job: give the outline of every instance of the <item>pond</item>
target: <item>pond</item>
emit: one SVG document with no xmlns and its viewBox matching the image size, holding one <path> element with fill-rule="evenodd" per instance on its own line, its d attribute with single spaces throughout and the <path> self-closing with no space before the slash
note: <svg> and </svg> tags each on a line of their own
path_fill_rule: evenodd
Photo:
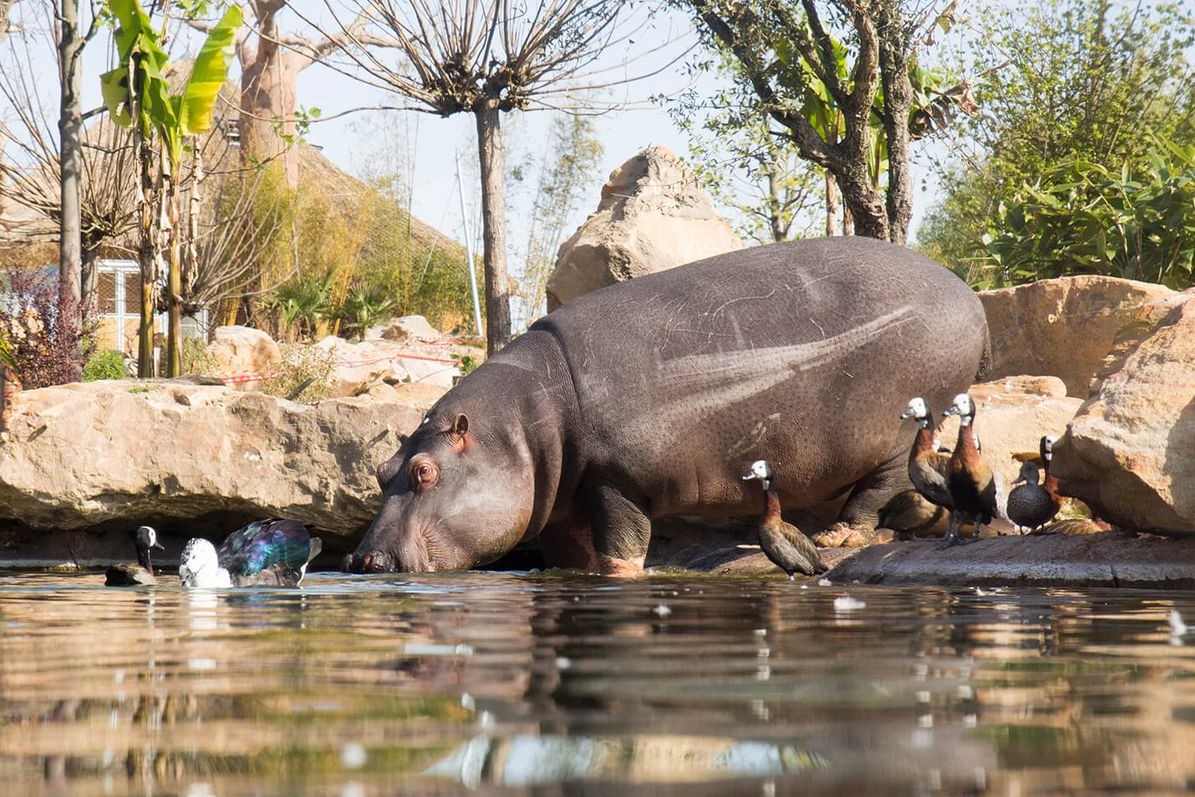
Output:
<svg viewBox="0 0 1195 797">
<path fill-rule="evenodd" d="M 1195 592 L 895 589 L 756 578 L 663 574 L 627 581 L 556 572 L 359 576 L 313 573 L 301 588 L 185 592 L 176 587 L 105 589 L 102 574 L 0 573 L 0 794 L 181 795 L 681 794 L 688 795 L 1181 793 L 1195 778 L 1195 637 L 1173 632 L 1171 611 L 1195 621 Z"/>
</svg>

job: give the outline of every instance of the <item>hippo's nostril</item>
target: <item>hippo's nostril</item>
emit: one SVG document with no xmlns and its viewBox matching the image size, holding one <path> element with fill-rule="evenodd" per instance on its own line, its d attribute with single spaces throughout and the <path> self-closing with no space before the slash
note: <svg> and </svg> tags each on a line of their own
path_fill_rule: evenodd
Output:
<svg viewBox="0 0 1195 797">
<path fill-rule="evenodd" d="M 374 550 L 362 555 L 360 561 L 360 572 L 366 573 L 387 572 L 392 572 L 397 569 L 395 560 L 393 556 L 383 551 L 378 551 Z"/>
</svg>

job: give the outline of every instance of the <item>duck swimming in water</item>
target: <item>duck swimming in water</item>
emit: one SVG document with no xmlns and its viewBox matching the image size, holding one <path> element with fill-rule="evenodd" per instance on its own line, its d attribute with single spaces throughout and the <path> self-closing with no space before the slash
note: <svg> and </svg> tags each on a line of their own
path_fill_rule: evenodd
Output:
<svg viewBox="0 0 1195 797">
<path fill-rule="evenodd" d="M 978 536 L 982 525 L 989 524 L 996 513 L 996 486 L 992 469 L 979 453 L 973 427 L 975 408 L 973 401 L 967 392 L 956 396 L 950 408 L 943 415 L 959 415 L 960 423 L 957 441 L 950 458 L 948 470 L 948 483 L 952 505 L 950 521 L 943 545 L 949 546 L 959 542 L 958 530 L 966 521 L 975 525 L 974 536 Z"/>
<path fill-rule="evenodd" d="M 1027 461 L 1022 463 L 1019 476 L 1013 484 L 1016 485 L 1009 494 L 1006 509 L 1007 516 L 1023 533 L 1039 528 L 1053 519 L 1060 507 L 1060 500 L 1039 483 L 1040 469 L 1035 462 Z"/>
<path fill-rule="evenodd" d="M 307 565 L 323 549 L 319 537 L 311 537 L 305 525 L 292 519 L 273 519 L 253 522 L 229 535 L 217 550 L 211 542 L 202 538 L 194 538 L 187 543 L 180 560 L 179 575 L 183 587 L 214 588 L 236 586 L 297 586 L 304 577 Z"/>
<path fill-rule="evenodd" d="M 151 549 L 166 550 L 158 541 L 156 530 L 150 526 L 143 525 L 131 533 L 137 552 L 138 563 L 120 563 L 108 567 L 105 573 L 105 586 L 124 586 L 153 585 L 157 584 L 152 562 Z"/>
<path fill-rule="evenodd" d="M 781 510 L 778 497 L 772 486 L 773 472 L 769 463 L 763 459 L 755 462 L 742 478 L 746 480 L 761 480 L 764 492 L 764 512 L 758 527 L 759 543 L 766 556 L 778 567 L 786 572 L 791 580 L 797 570 L 807 575 L 823 573 L 828 569 L 822 560 L 819 549 L 804 533 L 781 518 Z"/>
</svg>

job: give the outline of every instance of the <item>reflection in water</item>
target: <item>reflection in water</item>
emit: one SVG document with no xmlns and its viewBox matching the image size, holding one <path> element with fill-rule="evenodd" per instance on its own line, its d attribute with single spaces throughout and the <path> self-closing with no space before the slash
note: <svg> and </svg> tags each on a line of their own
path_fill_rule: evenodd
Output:
<svg viewBox="0 0 1195 797">
<path fill-rule="evenodd" d="M 184 591 L 172 587 L 109 589 L 99 576 L 26 575 L 0 574 L 0 790 L 5 794 L 288 794 L 603 793 L 657 793 L 662 786 L 689 794 L 973 793 L 1010 794 L 1180 790 L 1195 780 L 1193 638 L 1172 633 L 1171 610 L 1195 618 L 1195 596 L 1179 593 L 845 588 L 756 579 L 672 575 L 621 582 L 573 574 L 460 574 L 360 577 L 313 573 L 303 590 Z"/>
</svg>

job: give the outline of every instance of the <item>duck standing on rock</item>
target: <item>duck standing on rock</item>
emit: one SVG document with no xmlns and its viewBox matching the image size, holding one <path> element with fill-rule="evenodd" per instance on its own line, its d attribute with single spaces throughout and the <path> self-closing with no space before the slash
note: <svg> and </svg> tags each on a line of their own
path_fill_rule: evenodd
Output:
<svg viewBox="0 0 1195 797">
<path fill-rule="evenodd" d="M 979 453 L 973 427 L 975 407 L 969 394 L 961 393 L 956 396 L 950 408 L 943 415 L 959 415 L 960 423 L 957 441 L 950 458 L 948 469 L 948 484 L 952 506 L 950 522 L 942 545 L 949 546 L 959 542 L 958 530 L 963 523 L 970 522 L 975 526 L 974 536 L 978 537 L 981 526 L 990 523 L 996 514 L 996 486 L 992 469 Z"/>
<path fill-rule="evenodd" d="M 1049 522 L 1056 515 L 1061 505 L 1056 495 L 1052 495 L 1039 481 L 1040 469 L 1035 462 L 1027 461 L 1022 463 L 1019 476 L 1012 484 L 1016 485 L 1008 495 L 1006 511 L 1008 519 L 1014 523 L 1023 534 L 1027 530 L 1034 530 Z"/>
<path fill-rule="evenodd" d="M 923 398 L 915 397 L 909 401 L 907 410 L 900 415 L 901 419 L 913 418 L 917 420 L 918 428 L 908 459 L 908 475 L 918 493 L 933 505 L 949 510 L 953 508 L 953 501 L 948 483 L 950 456 L 939 452 L 935 444 L 931 413 Z"/>
<path fill-rule="evenodd" d="M 211 542 L 202 538 L 193 538 L 186 544 L 180 561 L 179 576 L 183 587 L 214 588 L 236 586 L 296 586 L 302 581 L 308 564 L 322 549 L 321 539 L 310 535 L 305 525 L 292 519 L 273 519 L 253 522 L 230 534 L 217 550 Z"/>
<path fill-rule="evenodd" d="M 105 586 L 124 586 L 153 585 L 157 584 L 151 557 L 151 549 L 166 550 L 158 541 L 156 531 L 152 526 L 143 525 L 131 533 L 137 552 L 138 563 L 115 564 L 107 568 L 105 575 Z"/>
<path fill-rule="evenodd" d="M 755 462 L 742 478 L 746 480 L 759 479 L 762 484 L 765 498 L 763 515 L 758 528 L 760 546 L 768 558 L 778 567 L 785 571 L 792 581 L 795 572 L 799 571 L 807 575 L 824 573 L 828 569 L 822 560 L 819 549 L 804 533 L 781 518 L 781 510 L 778 497 L 772 486 L 773 472 L 769 463 L 763 459 Z"/>
</svg>

